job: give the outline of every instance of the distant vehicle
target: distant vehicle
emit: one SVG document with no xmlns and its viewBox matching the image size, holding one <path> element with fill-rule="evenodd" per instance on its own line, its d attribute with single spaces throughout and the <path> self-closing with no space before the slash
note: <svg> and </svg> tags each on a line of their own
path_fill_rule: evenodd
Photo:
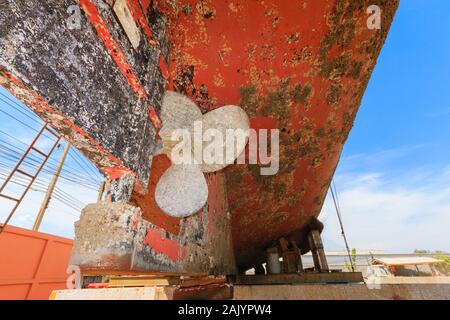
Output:
<svg viewBox="0 0 450 320">
<path fill-rule="evenodd" d="M 371 265 L 367 267 L 367 269 L 366 273 L 367 277 L 380 277 L 395 276 L 390 272 L 388 267 L 383 265 Z"/>
<path fill-rule="evenodd" d="M 405 283 L 450 283 L 450 277 L 437 266 L 444 264 L 444 261 L 432 258 L 424 257 L 407 257 L 405 258 L 382 258 L 372 259 L 371 264 L 367 267 L 366 274 L 366 282 L 370 284 Z"/>
</svg>

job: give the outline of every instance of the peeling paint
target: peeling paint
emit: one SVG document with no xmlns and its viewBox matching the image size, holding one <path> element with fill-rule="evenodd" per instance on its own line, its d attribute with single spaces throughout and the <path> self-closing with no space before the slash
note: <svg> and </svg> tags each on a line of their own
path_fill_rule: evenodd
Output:
<svg viewBox="0 0 450 320">
<path fill-rule="evenodd" d="M 311 218 L 319 214 L 327 188 L 322 186 L 333 174 L 344 143 L 351 128 L 364 91 L 398 5 L 398 1 L 375 1 L 383 10 L 383 29 L 379 31 L 367 30 L 365 8 L 374 1 L 328 0 L 324 1 L 306 0 L 300 4 L 295 1 L 206 1 L 184 0 L 171 3 L 156 0 L 155 5 L 168 16 L 168 34 L 172 49 L 170 66 L 171 78 L 170 88 L 189 96 L 201 106 L 203 112 L 228 104 L 239 105 L 246 110 L 254 129 L 280 129 L 280 172 L 274 177 L 261 177 L 257 165 L 234 166 L 226 169 L 228 196 L 232 218 L 232 228 L 235 252 L 239 267 L 244 269 L 264 260 L 264 248 L 270 241 L 293 233 L 298 235 Z M 185 8 L 193 8 L 187 14 Z"/>
<path fill-rule="evenodd" d="M 142 254 L 133 259 L 133 265 L 163 272 L 180 271 L 218 273 L 233 270 L 234 255 L 240 270 L 263 262 L 265 247 L 272 241 L 291 234 L 301 244 L 307 226 L 319 213 L 343 146 L 351 129 L 361 100 L 398 5 L 398 1 L 370 0 L 305 0 L 301 2 L 280 0 L 260 1 L 223 0 L 127 1 L 144 40 L 135 51 L 130 44 L 107 2 L 97 0 L 95 11 L 90 0 L 82 0 L 89 19 L 83 16 L 83 33 L 68 31 L 60 24 L 66 13 L 61 8 L 76 2 L 67 0 L 36 5 L 22 0 L 8 0 L 0 3 L 0 59 L 2 84 L 61 132 L 99 167 L 118 167 L 109 171 L 114 175 L 125 168 L 136 174 L 142 185 L 149 184 L 148 191 L 136 184 L 130 200 L 139 206 L 149 228 L 164 228 L 168 233 L 165 241 L 175 241 L 186 250 L 176 264 L 166 254 L 152 250 L 143 240 L 136 241 L 135 247 Z M 158 148 L 156 135 L 161 98 L 166 87 L 187 95 L 195 101 L 204 113 L 225 105 L 239 105 L 247 111 L 253 129 L 280 129 L 280 172 L 274 177 L 261 177 L 257 165 L 231 166 L 223 173 L 208 175 L 209 200 L 202 211 L 188 219 L 173 219 L 161 213 L 154 202 L 154 186 L 170 162 L 162 157 L 152 157 Z M 365 8 L 373 3 L 383 7 L 383 30 L 367 30 Z M 20 80 L 23 85 L 16 85 L 8 75 Z"/>
<path fill-rule="evenodd" d="M 81 29 L 70 30 L 66 25 L 68 6 L 79 4 L 76 0 L 48 1 L 41 3 L 32 3 L 22 0 L 9 0 L 0 2 L 0 54 L 1 82 L 6 88 L 57 130 L 107 175 L 116 167 L 125 168 L 136 174 L 144 191 L 148 180 L 151 157 L 157 149 L 156 129 L 148 115 L 151 104 L 157 114 L 166 82 L 161 75 L 157 62 L 161 54 L 167 54 L 167 43 L 159 16 L 153 12 L 152 17 L 156 27 L 154 34 L 162 41 L 157 48 L 143 40 L 135 51 L 131 46 L 113 12 L 109 3 L 99 0 L 94 3 L 89 0 L 80 1 L 88 14 L 81 10 Z"/>
</svg>

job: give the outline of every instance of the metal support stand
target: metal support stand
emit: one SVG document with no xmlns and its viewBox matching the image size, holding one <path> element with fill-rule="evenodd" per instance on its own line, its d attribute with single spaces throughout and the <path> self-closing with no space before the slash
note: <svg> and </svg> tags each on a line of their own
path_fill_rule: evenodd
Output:
<svg viewBox="0 0 450 320">
<path fill-rule="evenodd" d="M 267 272 L 269 274 L 293 273 L 304 272 L 301 257 L 301 253 L 295 241 L 292 239 L 281 238 L 278 242 L 278 246 L 269 248 L 266 250 Z M 283 259 L 280 263 L 280 256 Z"/>
<path fill-rule="evenodd" d="M 282 273 L 291 273 L 302 272 L 303 270 L 300 251 L 295 241 L 292 239 L 287 240 L 286 238 L 281 238 L 279 241 L 279 248 L 281 253 L 282 259 Z"/>
<path fill-rule="evenodd" d="M 266 261 L 267 273 L 270 274 L 279 274 L 281 273 L 281 269 L 280 260 L 279 262 L 280 256 L 277 247 L 271 247 L 273 248 L 268 248 L 266 251 Z"/>
<path fill-rule="evenodd" d="M 318 272 L 329 272 L 329 269 L 324 249 L 319 230 L 314 229 L 310 231 L 308 235 L 308 239 L 311 250 L 314 263 L 315 269 Z"/>
</svg>

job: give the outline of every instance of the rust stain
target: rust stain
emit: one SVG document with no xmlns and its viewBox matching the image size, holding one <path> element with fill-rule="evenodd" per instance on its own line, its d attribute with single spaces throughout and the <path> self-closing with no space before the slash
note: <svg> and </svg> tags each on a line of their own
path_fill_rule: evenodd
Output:
<svg viewBox="0 0 450 320">
<path fill-rule="evenodd" d="M 105 22 L 101 17 L 94 3 L 90 0 L 80 0 L 80 6 L 82 7 L 91 23 L 96 30 L 99 36 L 105 45 L 110 55 L 117 65 L 121 72 L 128 82 L 130 86 L 139 97 L 144 98 L 148 96 L 146 91 L 142 86 L 138 78 L 127 61 L 126 58 L 119 45 L 113 38 Z"/>
<path fill-rule="evenodd" d="M 164 236 L 165 232 L 158 229 L 149 228 L 147 231 L 147 234 L 144 240 L 145 244 L 152 248 L 157 253 L 162 253 L 168 257 L 171 260 L 175 262 L 185 257 L 186 251 L 185 247 L 179 246 L 176 240 L 169 239 Z"/>
<path fill-rule="evenodd" d="M 280 170 L 276 176 L 263 176 L 259 174 L 260 165 L 231 166 L 222 173 L 207 176 L 210 197 L 204 209 L 189 219 L 181 220 L 169 217 L 158 208 L 154 200 L 154 190 L 159 179 L 171 162 L 163 156 L 153 157 L 148 193 L 143 193 L 142 186 L 136 185 L 132 197 L 132 203 L 142 208 L 144 219 L 172 233 L 171 237 L 187 247 L 183 266 L 186 270 L 194 260 L 200 269 L 214 271 L 221 257 L 211 253 L 230 242 L 227 223 L 231 223 L 236 259 L 240 268 L 250 267 L 264 259 L 264 247 L 273 240 L 294 233 L 298 235 L 311 220 L 318 215 L 344 144 L 352 127 L 360 102 L 398 5 L 398 1 L 366 0 L 313 0 L 295 1 L 273 0 L 260 1 L 226 0 L 143 0 L 139 2 L 129 0 L 129 5 L 147 38 L 154 36 L 144 17 L 157 12 L 166 15 L 167 27 L 164 36 L 168 37 L 170 44 L 170 55 L 167 60 L 162 55 L 156 63 L 169 88 L 190 96 L 204 113 L 226 104 L 238 104 L 247 111 L 253 129 L 280 129 Z M 9 79 L 5 72 L 0 72 L 2 83 L 17 95 L 24 96 L 34 110 L 66 136 L 77 143 L 77 147 L 100 167 L 116 169 L 105 169 L 112 177 L 124 170 L 122 163 L 31 91 Z M 80 0 L 80 4 L 115 63 L 138 97 L 148 98 L 147 93 L 91 0 Z M 367 30 L 365 8 L 375 3 L 383 8 L 383 30 Z M 157 125 L 156 111 L 151 107 L 148 116 Z"/>
<path fill-rule="evenodd" d="M 181 219 L 169 216 L 158 207 L 154 197 L 156 186 L 160 178 L 169 167 L 172 164 L 165 154 L 153 157 L 151 169 L 151 174 L 148 183 L 148 192 L 142 193 L 138 191 L 136 186 L 131 198 L 130 203 L 139 207 L 142 208 L 143 218 L 155 225 L 162 228 L 175 235 L 179 235 Z"/>
<path fill-rule="evenodd" d="M 167 64 L 166 65 L 165 59 L 163 55 L 161 55 L 159 59 L 159 65 L 161 72 L 162 75 L 165 79 L 169 79 L 170 77 L 170 75 Z"/>
<path fill-rule="evenodd" d="M 153 36 L 153 32 L 151 28 L 148 23 L 143 11 L 142 12 L 141 4 L 137 1 L 139 0 L 127 0 L 127 5 L 131 12 L 133 16 L 133 18 L 138 25 L 140 25 L 148 41 L 152 46 L 156 47 L 158 45 L 157 44 Z"/>
<path fill-rule="evenodd" d="M 122 162 L 100 145 L 91 137 L 85 132 L 64 116 L 55 108 L 48 104 L 34 91 L 4 69 L 0 68 L 0 84 L 8 90 L 12 94 L 16 96 L 40 116 L 45 121 L 51 125 L 55 129 L 59 132 L 87 157 L 93 161 L 102 171 L 108 177 L 113 179 L 131 172 L 128 168 L 123 167 Z"/>
<path fill-rule="evenodd" d="M 307 1 L 210 1 L 183 0 L 175 3 L 155 1 L 157 8 L 168 16 L 168 33 L 172 49 L 170 60 L 171 79 L 169 87 L 192 97 L 206 111 L 227 104 L 238 104 L 250 115 L 252 128 L 259 129 L 280 128 L 280 172 L 274 177 L 259 176 L 259 165 L 232 166 L 226 169 L 228 197 L 232 214 L 232 230 L 238 264 L 248 266 L 262 257 L 265 243 L 301 229 L 311 218 L 318 215 L 344 143 L 351 128 L 364 91 L 398 5 L 398 1 L 353 1 L 347 0 Z M 365 7 L 378 3 L 383 9 L 383 31 L 367 30 Z M 188 13 L 183 8 L 196 8 Z"/>
<path fill-rule="evenodd" d="M 149 118 L 153 124 L 156 130 L 158 131 L 161 129 L 162 123 L 160 118 L 159 117 L 157 112 L 156 111 L 154 106 L 152 104 L 149 109 Z"/>
</svg>

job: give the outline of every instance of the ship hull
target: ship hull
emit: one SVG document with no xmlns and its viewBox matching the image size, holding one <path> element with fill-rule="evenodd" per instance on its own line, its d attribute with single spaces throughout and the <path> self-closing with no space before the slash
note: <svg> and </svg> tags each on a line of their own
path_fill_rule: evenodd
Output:
<svg viewBox="0 0 450 320">
<path fill-rule="evenodd" d="M 265 249 L 283 237 L 292 237 L 304 253 L 309 250 L 306 238 L 307 227 L 319 214 L 345 142 L 351 129 L 364 93 L 398 6 L 398 1 L 309 0 L 297 1 L 190 0 L 172 1 L 126 0 L 129 20 L 119 19 L 109 2 L 82 0 L 47 1 L 43 6 L 28 7 L 20 0 L 9 0 L 1 4 L 0 83 L 50 124 L 103 171 L 111 181 L 122 181 L 123 177 L 134 177 L 130 203 L 140 208 L 139 214 L 150 224 L 143 244 L 127 246 L 128 252 L 120 252 L 113 246 L 93 263 L 103 273 L 102 261 L 117 272 L 130 270 L 137 248 L 145 247 L 145 258 L 153 263 L 139 268 L 138 272 L 213 273 L 235 273 L 234 261 L 239 270 L 257 266 L 265 260 Z M 249 116 L 251 128 L 257 130 L 279 130 L 279 168 L 274 175 L 261 175 L 262 164 L 238 164 L 207 176 L 209 195 L 207 204 L 197 215 L 184 219 L 171 218 L 159 209 L 154 198 L 156 183 L 171 163 L 165 156 L 157 155 L 160 104 L 165 90 L 172 90 L 190 97 L 204 113 L 224 105 L 240 105 Z M 79 6 L 80 31 L 63 22 L 71 5 Z M 373 6 L 379 9 L 380 29 L 371 25 L 377 13 Z M 121 186 L 119 199 L 126 198 L 130 188 Z M 228 252 L 226 262 L 219 258 L 225 245 Z M 158 262 L 169 262 L 161 271 Z M 186 244 L 193 247 L 186 255 Z M 31 29 L 24 21 L 33 21 Z M 80 262 L 88 257 L 76 257 Z"/>
<path fill-rule="evenodd" d="M 398 5 L 398 1 L 380 1 L 382 29 L 368 29 L 369 7 L 373 1 L 297 1 L 267 1 L 181 1 L 176 5 L 161 5 L 160 10 L 168 16 L 168 37 L 171 48 L 170 63 L 170 89 L 180 92 L 192 98 L 205 113 L 226 104 L 240 105 L 249 115 L 252 130 L 279 129 L 279 169 L 274 175 L 262 176 L 260 168 L 269 166 L 249 164 L 231 166 L 224 170 L 227 182 L 226 197 L 232 218 L 231 228 L 237 264 L 241 270 L 264 262 L 266 248 L 282 237 L 294 236 L 306 252 L 309 248 L 305 236 L 305 227 L 319 214 L 345 142 L 351 129 L 362 98 Z"/>
</svg>

